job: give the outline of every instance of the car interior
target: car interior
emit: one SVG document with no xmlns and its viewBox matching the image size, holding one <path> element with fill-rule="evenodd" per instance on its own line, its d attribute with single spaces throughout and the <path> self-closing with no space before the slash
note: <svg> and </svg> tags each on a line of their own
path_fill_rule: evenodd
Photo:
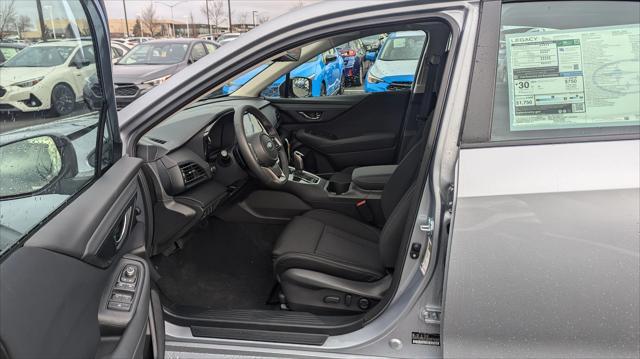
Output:
<svg viewBox="0 0 640 359">
<path fill-rule="evenodd" d="M 228 332 L 216 331 L 215 327 L 253 328 L 275 330 L 283 327 L 328 328 L 326 333 L 349 332 L 354 322 L 361 326 L 365 317 L 382 309 L 392 295 L 403 264 L 410 251 L 408 239 L 422 185 L 416 181 L 428 152 L 427 138 L 447 56 L 451 30 L 442 22 L 430 22 L 400 26 L 364 29 L 318 39 L 272 57 L 246 71 L 266 63 L 267 67 L 229 96 L 216 96 L 222 84 L 149 130 L 138 142 L 136 154 L 143 159 L 145 178 L 153 186 L 153 239 L 147 246 L 155 292 L 160 296 L 167 321 L 191 326 L 195 336 L 224 336 Z M 378 34 L 419 29 L 427 34 L 412 89 L 370 93 L 346 93 L 340 96 L 296 97 L 289 72 L 317 55 L 346 42 Z M 261 91 L 285 74 L 287 80 L 281 85 L 279 98 L 260 98 Z"/>
</svg>

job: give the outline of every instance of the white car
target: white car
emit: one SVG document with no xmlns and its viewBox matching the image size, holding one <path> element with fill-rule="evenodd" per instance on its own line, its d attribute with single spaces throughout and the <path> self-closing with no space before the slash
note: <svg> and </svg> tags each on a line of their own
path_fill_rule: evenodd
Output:
<svg viewBox="0 0 640 359">
<path fill-rule="evenodd" d="M 0 66 L 0 111 L 13 111 L 28 112 L 50 110 L 54 116 L 67 115 L 73 111 L 77 102 L 82 100 L 82 91 L 86 79 L 96 72 L 94 53 L 92 43 L 79 40 L 67 40 L 69 41 L 49 42 L 41 43 L 24 49 L 12 58 Z"/>
</svg>

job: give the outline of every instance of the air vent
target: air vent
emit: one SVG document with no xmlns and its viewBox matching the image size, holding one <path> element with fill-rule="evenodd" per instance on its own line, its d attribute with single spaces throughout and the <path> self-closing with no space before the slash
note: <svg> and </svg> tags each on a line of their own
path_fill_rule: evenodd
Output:
<svg viewBox="0 0 640 359">
<path fill-rule="evenodd" d="M 206 173 L 204 169 L 196 163 L 192 162 L 188 162 L 180 165 L 179 166 L 183 179 L 185 188 L 192 186 L 200 182 L 206 178 Z"/>
</svg>

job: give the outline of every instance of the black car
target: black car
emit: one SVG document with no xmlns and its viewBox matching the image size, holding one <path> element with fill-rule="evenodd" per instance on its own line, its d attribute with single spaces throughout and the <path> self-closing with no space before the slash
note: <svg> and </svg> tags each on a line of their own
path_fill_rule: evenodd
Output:
<svg viewBox="0 0 640 359">
<path fill-rule="evenodd" d="M 198 39 L 174 39 L 170 40 L 154 40 L 142 43 L 133 48 L 117 62 L 113 65 L 113 78 L 118 109 L 124 107 L 154 87 L 165 81 L 174 74 L 217 49 L 219 45 L 210 41 Z M 85 98 L 97 95 L 93 91 L 84 90 Z M 95 103 L 95 98 L 87 100 L 87 104 Z M 90 81 L 88 85 L 90 90 Z"/>
<path fill-rule="evenodd" d="M 366 60 L 366 48 L 361 39 L 355 39 L 337 47 L 344 61 L 344 66 L 343 73 L 345 80 L 346 86 L 361 86 L 363 83 L 365 74 L 370 66 L 370 62 Z"/>
</svg>

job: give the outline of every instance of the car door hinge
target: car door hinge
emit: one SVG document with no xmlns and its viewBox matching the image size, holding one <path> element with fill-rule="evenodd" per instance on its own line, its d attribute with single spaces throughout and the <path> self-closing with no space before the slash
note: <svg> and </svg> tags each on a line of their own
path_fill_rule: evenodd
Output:
<svg viewBox="0 0 640 359">
<path fill-rule="evenodd" d="M 432 217 L 422 216 L 420 216 L 419 221 L 419 226 L 420 230 L 427 233 L 428 238 L 431 238 L 433 234 L 434 228 L 434 221 Z"/>
<path fill-rule="evenodd" d="M 421 320 L 422 320 L 427 324 L 435 324 L 439 325 L 441 320 L 441 308 L 437 306 L 431 306 L 427 305 L 422 308 L 419 314 Z"/>
</svg>

